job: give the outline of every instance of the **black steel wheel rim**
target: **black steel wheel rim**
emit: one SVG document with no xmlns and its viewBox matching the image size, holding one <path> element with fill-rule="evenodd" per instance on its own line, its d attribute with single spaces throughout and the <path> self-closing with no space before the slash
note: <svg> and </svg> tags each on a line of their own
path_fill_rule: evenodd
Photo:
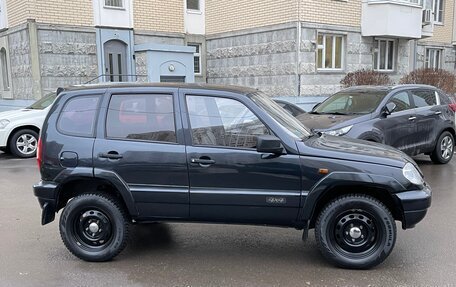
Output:
<svg viewBox="0 0 456 287">
<path fill-rule="evenodd" d="M 97 209 L 89 209 L 81 212 L 75 217 L 74 222 L 73 231 L 74 229 L 74 235 L 78 245 L 84 248 L 89 249 L 102 249 L 109 244 L 112 238 L 112 231 L 113 227 L 110 218 L 103 212 Z"/>
<path fill-rule="evenodd" d="M 375 217 L 368 212 L 363 210 L 349 210 L 336 216 L 334 222 L 333 220 L 331 238 L 337 251 L 349 257 L 363 257 L 368 256 L 377 250 L 381 244 L 383 233 L 381 227 Z"/>
</svg>

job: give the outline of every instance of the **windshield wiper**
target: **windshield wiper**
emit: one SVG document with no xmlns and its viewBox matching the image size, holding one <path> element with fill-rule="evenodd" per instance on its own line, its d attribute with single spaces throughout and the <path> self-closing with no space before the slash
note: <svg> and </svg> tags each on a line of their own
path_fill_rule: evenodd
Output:
<svg viewBox="0 0 456 287">
<path fill-rule="evenodd" d="M 311 114 L 321 114 L 319 112 L 313 111 L 311 111 L 307 113 Z"/>
</svg>

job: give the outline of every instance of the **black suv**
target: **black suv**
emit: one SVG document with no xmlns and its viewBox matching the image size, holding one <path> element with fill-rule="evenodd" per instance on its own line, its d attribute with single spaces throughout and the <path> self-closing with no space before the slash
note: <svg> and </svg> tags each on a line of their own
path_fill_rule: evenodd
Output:
<svg viewBox="0 0 456 287">
<path fill-rule="evenodd" d="M 429 155 L 434 163 L 445 164 L 449 162 L 453 156 L 455 143 L 455 115 L 456 107 L 447 95 L 434 87 L 425 85 L 399 85 L 394 87 L 382 86 L 366 86 L 352 87 L 339 92 L 328 98 L 309 113 L 299 115 L 298 119 L 308 127 L 320 132 L 332 135 L 356 138 L 390 145 L 410 155 L 424 154 Z"/>
<path fill-rule="evenodd" d="M 349 268 L 369 268 L 382 262 L 392 251 L 396 238 L 396 220 L 401 221 L 403 229 L 411 228 L 423 219 L 431 202 L 431 191 L 413 160 L 398 150 L 379 144 L 367 144 L 363 141 L 313 133 L 261 92 L 247 88 L 181 84 L 113 84 L 73 87 L 62 92 L 48 114 L 39 139 L 38 159 L 42 180 L 33 188 L 42 208 L 42 225 L 53 221 L 57 212 L 62 209 L 59 227 L 64 244 L 75 256 L 88 261 L 106 261 L 119 254 L 125 246 L 131 224 L 164 221 L 210 222 L 294 227 L 303 231 L 304 240 L 309 229 L 314 228 L 318 246 L 323 256 L 336 265 Z"/>
</svg>

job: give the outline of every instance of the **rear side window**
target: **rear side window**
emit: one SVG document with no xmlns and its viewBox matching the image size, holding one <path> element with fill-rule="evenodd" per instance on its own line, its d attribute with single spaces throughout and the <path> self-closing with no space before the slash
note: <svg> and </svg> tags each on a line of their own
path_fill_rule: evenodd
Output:
<svg viewBox="0 0 456 287">
<path fill-rule="evenodd" d="M 173 99 L 172 95 L 147 94 L 149 95 L 113 95 L 110 102 L 107 116 L 106 127 L 106 131 L 107 137 L 111 138 L 146 141 L 176 142 L 176 133 L 174 117 Z"/>
<path fill-rule="evenodd" d="M 95 121 L 97 113 L 98 104 L 101 96 L 82 96 L 72 98 L 67 102 L 61 112 L 58 120 L 57 127 L 59 131 L 65 134 L 90 137 L 93 136 L 95 127 Z"/>
<path fill-rule="evenodd" d="M 414 103 L 417 108 L 429 106 L 433 106 L 437 104 L 436 94 L 434 91 L 428 90 L 415 90 L 413 91 L 412 92 L 412 96 Z"/>
</svg>

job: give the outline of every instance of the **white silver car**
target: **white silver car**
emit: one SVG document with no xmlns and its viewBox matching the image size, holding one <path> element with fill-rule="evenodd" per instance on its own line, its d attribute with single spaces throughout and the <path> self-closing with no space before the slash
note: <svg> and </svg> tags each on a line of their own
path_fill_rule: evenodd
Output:
<svg viewBox="0 0 456 287">
<path fill-rule="evenodd" d="M 0 114 L 0 150 L 8 153 L 9 152 L 18 157 L 25 158 L 34 157 L 36 154 L 38 140 L 38 136 L 46 116 L 50 108 L 56 97 L 56 93 L 51 93 L 36 102 L 30 106 L 24 109 L 2 112 Z"/>
</svg>

